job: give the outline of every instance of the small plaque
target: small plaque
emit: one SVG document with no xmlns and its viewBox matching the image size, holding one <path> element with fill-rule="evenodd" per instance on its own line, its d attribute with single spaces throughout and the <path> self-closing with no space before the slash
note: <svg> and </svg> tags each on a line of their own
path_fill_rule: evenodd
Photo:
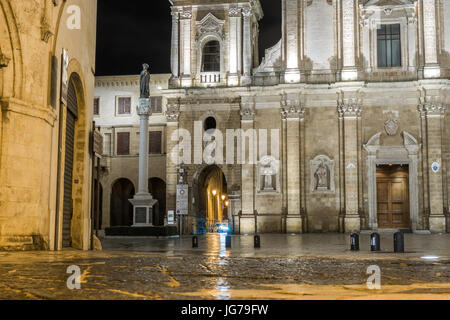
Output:
<svg viewBox="0 0 450 320">
<path fill-rule="evenodd" d="M 435 173 L 439 172 L 440 168 L 440 163 L 438 162 L 433 162 L 431 167 L 433 172 Z"/>
<path fill-rule="evenodd" d="M 145 207 L 136 207 L 135 210 L 135 224 L 146 224 L 147 222 L 147 208 Z"/>
</svg>

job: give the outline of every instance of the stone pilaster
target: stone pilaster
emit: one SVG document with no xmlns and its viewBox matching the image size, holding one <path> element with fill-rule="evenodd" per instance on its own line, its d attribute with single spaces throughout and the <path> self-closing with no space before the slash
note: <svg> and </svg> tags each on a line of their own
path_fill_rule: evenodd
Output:
<svg viewBox="0 0 450 320">
<path fill-rule="evenodd" d="M 247 85 L 251 84 L 252 59 L 252 40 L 251 27 L 253 12 L 251 7 L 247 7 L 242 10 L 243 18 L 243 77 L 241 81 L 243 85 Z"/>
<path fill-rule="evenodd" d="M 166 172 L 167 179 L 166 184 L 166 210 L 176 210 L 176 188 L 178 181 L 178 165 L 174 160 L 178 159 L 179 151 L 177 146 L 179 137 L 177 133 L 178 126 L 179 124 L 178 119 L 179 121 L 180 110 L 178 101 L 173 101 L 168 103 L 166 113 L 167 125 L 166 129 L 167 143 Z"/>
<path fill-rule="evenodd" d="M 228 86 L 235 86 L 239 85 L 240 79 L 239 75 L 240 71 L 239 69 L 240 65 L 241 39 L 241 9 L 236 6 L 231 6 L 229 9 L 229 31 L 230 35 L 229 40 L 229 65 Z"/>
<path fill-rule="evenodd" d="M 343 81 L 351 81 L 356 80 L 358 75 L 356 65 L 356 18 L 357 20 L 356 11 L 356 1 L 352 0 L 342 0 L 342 29 L 343 37 L 342 41 L 343 45 L 343 66 L 342 73 L 341 77 Z"/>
<path fill-rule="evenodd" d="M 245 154 L 243 154 L 243 161 L 241 175 L 242 180 L 241 191 L 241 203 L 240 232 L 242 234 L 251 234 L 257 232 L 256 227 L 256 220 L 254 202 L 255 204 L 255 162 L 256 150 L 253 150 L 254 159 L 251 159 L 250 145 L 250 141 L 246 141 L 245 132 L 252 132 L 248 139 L 253 139 L 253 148 L 256 148 L 257 139 L 254 135 L 254 121 L 255 111 L 254 104 L 249 103 L 247 104 L 242 104 L 241 109 L 241 127 L 243 134 L 241 141 L 246 145 L 245 150 Z"/>
<path fill-rule="evenodd" d="M 192 13 L 191 8 L 184 8 L 180 15 L 180 40 L 181 48 L 180 53 L 181 57 L 180 58 L 181 64 L 180 68 L 181 72 L 181 85 L 184 87 L 188 87 L 192 86 L 191 69 L 191 25 Z"/>
<path fill-rule="evenodd" d="M 285 95 L 282 100 L 281 112 L 282 118 L 286 123 L 286 143 L 290 148 L 286 155 L 287 157 L 287 204 L 286 229 L 286 233 L 301 233 L 304 229 L 304 220 L 301 214 L 301 187 L 300 172 L 301 168 L 300 139 L 300 123 L 304 118 L 304 114 L 305 110 L 298 99 L 289 100 Z"/>
<path fill-rule="evenodd" d="M 419 111 L 421 115 L 426 121 L 427 150 L 426 169 L 428 174 L 429 204 L 430 211 L 429 216 L 429 223 L 430 231 L 435 232 L 445 232 L 446 228 L 446 221 L 444 212 L 443 165 L 444 167 L 443 150 L 444 117 L 446 109 L 446 105 L 442 104 L 439 97 L 432 97 L 429 96 L 421 98 L 421 102 L 419 106 Z"/>
<path fill-rule="evenodd" d="M 179 14 L 178 10 L 172 10 L 172 29 L 171 52 L 171 68 L 172 74 L 174 78 L 178 78 L 179 76 Z"/>
<path fill-rule="evenodd" d="M 358 119 L 361 117 L 362 105 L 361 99 L 356 98 L 350 99 L 342 99 L 339 103 L 338 109 L 339 117 L 342 121 L 343 125 L 342 136 L 342 144 L 344 148 L 343 157 L 344 176 L 345 186 L 344 185 L 345 201 L 344 231 L 348 232 L 360 230 L 361 226 L 358 204 L 359 195 L 358 174 L 359 170 L 358 151 Z"/>
<path fill-rule="evenodd" d="M 301 5 L 298 0 L 285 0 L 284 3 L 283 13 L 285 30 L 284 31 L 284 42 L 286 59 L 285 82 L 288 83 L 298 83 L 301 79 L 299 67 L 300 67 L 300 24 L 299 9 Z"/>
<path fill-rule="evenodd" d="M 436 15 L 436 0 L 422 0 L 423 23 L 424 43 L 424 58 L 425 62 L 424 71 L 424 78 L 440 78 L 440 68 L 438 64 L 437 41 L 437 26 L 438 18 Z"/>
</svg>

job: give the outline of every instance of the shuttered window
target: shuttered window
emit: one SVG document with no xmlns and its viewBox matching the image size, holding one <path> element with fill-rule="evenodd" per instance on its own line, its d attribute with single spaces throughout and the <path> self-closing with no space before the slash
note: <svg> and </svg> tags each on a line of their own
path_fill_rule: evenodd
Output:
<svg viewBox="0 0 450 320">
<path fill-rule="evenodd" d="M 120 115 L 126 114 L 130 114 L 131 112 L 131 98 L 129 97 L 119 97 L 118 100 L 118 106 L 117 113 Z"/>
<path fill-rule="evenodd" d="M 117 155 L 129 155 L 130 153 L 130 133 L 128 132 L 119 132 L 121 133 L 117 133 Z"/>
<path fill-rule="evenodd" d="M 151 131 L 149 134 L 149 154 L 161 154 L 162 152 L 162 132 L 160 131 Z"/>
<path fill-rule="evenodd" d="M 153 114 L 154 113 L 162 113 L 162 97 L 150 97 L 150 101 Z"/>
</svg>

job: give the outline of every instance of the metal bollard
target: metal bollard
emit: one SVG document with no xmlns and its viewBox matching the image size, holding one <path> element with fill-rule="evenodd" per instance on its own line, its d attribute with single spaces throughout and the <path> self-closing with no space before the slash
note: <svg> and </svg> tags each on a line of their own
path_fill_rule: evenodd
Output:
<svg viewBox="0 0 450 320">
<path fill-rule="evenodd" d="M 351 251 L 359 251 L 359 235 L 356 233 L 352 233 L 350 236 Z"/>
<path fill-rule="evenodd" d="M 260 248 L 261 246 L 260 240 L 260 236 L 259 235 L 255 235 L 254 238 L 254 248 Z"/>
<path fill-rule="evenodd" d="M 227 235 L 225 239 L 226 247 L 227 248 L 231 248 L 231 236 Z"/>
<path fill-rule="evenodd" d="M 377 233 L 373 233 L 371 234 L 370 243 L 371 247 L 371 251 L 380 251 L 380 235 Z"/>
<path fill-rule="evenodd" d="M 399 253 L 403 253 L 404 251 L 404 236 L 402 232 L 396 232 L 394 235 L 394 252 Z"/>
<path fill-rule="evenodd" d="M 198 237 L 196 236 L 195 235 L 192 239 L 192 247 L 194 248 L 198 248 Z"/>
</svg>

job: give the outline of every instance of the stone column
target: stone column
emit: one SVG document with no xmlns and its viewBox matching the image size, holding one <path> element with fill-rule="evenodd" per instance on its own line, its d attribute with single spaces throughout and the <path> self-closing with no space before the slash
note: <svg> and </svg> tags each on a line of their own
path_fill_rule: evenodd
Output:
<svg viewBox="0 0 450 320">
<path fill-rule="evenodd" d="M 438 18 L 436 15 L 436 0 L 422 0 L 423 18 L 424 47 L 424 57 L 425 61 L 424 72 L 424 78 L 440 78 L 440 68 L 438 64 L 437 43 L 437 26 Z"/>
<path fill-rule="evenodd" d="M 178 145 L 178 141 L 179 137 L 177 131 L 179 124 L 179 114 L 180 114 L 178 101 L 177 103 L 176 101 L 167 103 L 166 119 L 167 119 L 166 135 L 167 147 L 166 170 L 166 210 L 176 210 L 176 187 L 178 183 L 178 166 L 177 161 L 179 154 Z"/>
<path fill-rule="evenodd" d="M 300 35 L 299 6 L 301 5 L 298 0 L 285 0 L 284 5 L 284 25 L 286 29 L 284 33 L 285 37 L 284 44 L 285 45 L 286 59 L 285 82 L 288 83 L 296 83 L 300 82 L 300 72 L 299 68 L 300 64 L 299 56 L 300 52 Z"/>
<path fill-rule="evenodd" d="M 251 21 L 253 14 L 251 7 L 245 7 L 242 12 L 244 21 L 243 26 L 243 72 L 242 85 L 251 85 L 252 61 L 252 42 Z"/>
<path fill-rule="evenodd" d="M 133 205 L 134 211 L 133 226 L 152 226 L 152 207 L 157 202 L 148 191 L 148 170 L 149 148 L 149 133 L 148 129 L 149 125 L 149 117 L 151 114 L 151 110 L 148 98 L 140 98 L 137 112 L 140 117 L 140 136 L 139 159 L 139 180 L 138 191 L 135 195 L 134 198 L 129 200 Z"/>
<path fill-rule="evenodd" d="M 443 144 L 444 118 L 446 106 L 441 103 L 438 96 L 432 97 L 428 96 L 422 98 L 419 107 L 419 111 L 426 119 L 427 141 L 428 139 L 427 147 L 428 161 L 427 165 L 429 186 L 429 207 L 430 209 L 429 224 L 431 232 L 446 232 L 446 220 L 444 212 L 443 165 Z"/>
<path fill-rule="evenodd" d="M 255 184 L 255 175 L 256 149 L 257 137 L 255 136 L 254 123 L 255 110 L 253 105 L 249 104 L 243 104 L 241 107 L 241 127 L 242 131 L 241 142 L 246 145 L 245 152 L 242 156 L 243 161 L 241 175 L 241 203 L 240 232 L 242 234 L 251 234 L 257 232 L 254 202 Z M 253 159 L 251 159 L 250 141 L 246 141 L 246 133 L 248 133 L 249 139 L 247 140 L 253 139 Z M 242 147 L 238 145 L 238 149 Z"/>
<path fill-rule="evenodd" d="M 172 74 L 174 78 L 178 78 L 179 76 L 179 12 L 176 10 L 172 10 L 172 31 L 171 52 L 171 66 Z"/>
<path fill-rule="evenodd" d="M 356 11 L 356 1 L 352 0 L 342 0 L 342 11 L 343 37 L 342 41 L 343 45 L 343 67 L 341 76 L 343 81 L 350 81 L 357 80 L 356 55 Z"/>
<path fill-rule="evenodd" d="M 407 27 L 408 33 L 408 37 L 407 35 L 408 43 L 407 41 L 408 49 L 408 61 L 409 61 L 408 65 L 409 71 L 413 72 L 416 70 L 417 62 L 416 34 L 417 16 L 416 18 L 415 13 L 408 16 L 408 29 Z"/>
<path fill-rule="evenodd" d="M 229 65 L 228 86 L 235 86 L 239 85 L 239 60 L 240 54 L 241 32 L 241 9 L 235 6 L 229 7 L 229 28 L 230 32 L 229 43 Z"/>
<path fill-rule="evenodd" d="M 286 120 L 286 142 L 289 149 L 287 153 L 287 199 L 286 233 L 302 233 L 304 228 L 304 222 L 301 215 L 301 193 L 300 168 L 301 164 L 300 157 L 300 119 L 304 117 L 304 108 L 300 105 L 300 101 L 295 99 L 289 100 L 285 96 L 281 110 L 283 119 Z"/>
<path fill-rule="evenodd" d="M 181 56 L 181 67 L 180 69 L 181 73 L 181 83 L 182 87 L 188 87 L 192 86 L 191 71 L 191 25 L 192 13 L 191 8 L 185 9 L 180 13 L 180 40 L 181 48 L 180 52 Z"/>
<path fill-rule="evenodd" d="M 344 227 L 344 231 L 348 232 L 360 230 L 361 224 L 358 206 L 358 192 L 359 188 L 358 183 L 358 146 L 358 119 L 361 115 L 362 108 L 362 104 L 360 100 L 356 98 L 345 99 L 340 103 L 338 108 L 339 116 L 343 121 L 343 137 L 340 138 L 343 140 L 344 151 L 343 155 L 344 169 L 345 193 L 345 206 Z"/>
</svg>

